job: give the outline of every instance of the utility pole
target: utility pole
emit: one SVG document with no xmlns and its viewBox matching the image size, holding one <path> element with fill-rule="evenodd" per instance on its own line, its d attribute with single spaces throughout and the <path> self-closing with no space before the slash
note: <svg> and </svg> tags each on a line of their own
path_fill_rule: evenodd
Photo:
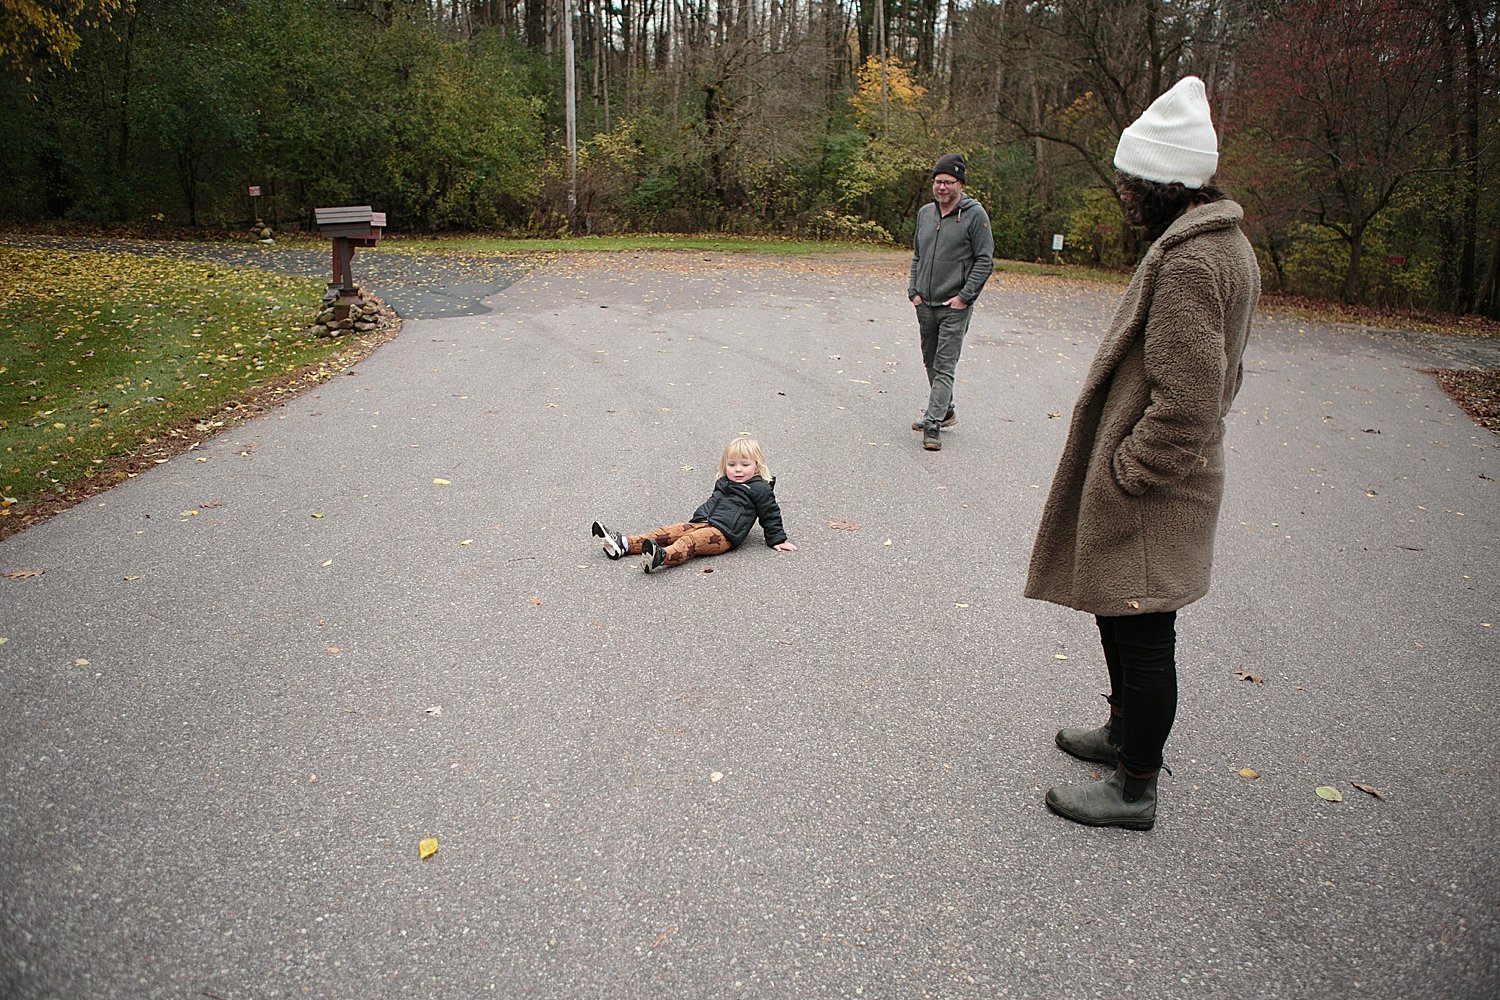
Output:
<svg viewBox="0 0 1500 1000">
<path fill-rule="evenodd" d="M 566 110 L 566 139 L 568 151 L 570 181 L 568 199 L 568 223 L 570 232 L 577 232 L 577 160 L 575 63 L 573 29 L 573 0 L 566 0 L 564 7 L 564 27 Z"/>
<path fill-rule="evenodd" d="M 887 76 L 887 48 L 885 18 L 885 0 L 875 0 L 876 5 L 875 10 L 877 44 L 880 61 L 880 97 L 882 116 L 882 136 L 887 135 L 889 127 L 889 118 Z"/>
</svg>

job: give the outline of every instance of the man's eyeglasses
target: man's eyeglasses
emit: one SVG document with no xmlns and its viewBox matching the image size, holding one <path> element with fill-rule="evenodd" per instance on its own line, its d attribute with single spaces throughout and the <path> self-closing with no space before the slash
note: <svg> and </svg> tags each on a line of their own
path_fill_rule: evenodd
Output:
<svg viewBox="0 0 1500 1000">
<path fill-rule="evenodd" d="M 934 179 L 933 185 L 937 187 L 950 187 L 955 186 L 959 183 L 955 180 L 944 180 Z"/>
</svg>

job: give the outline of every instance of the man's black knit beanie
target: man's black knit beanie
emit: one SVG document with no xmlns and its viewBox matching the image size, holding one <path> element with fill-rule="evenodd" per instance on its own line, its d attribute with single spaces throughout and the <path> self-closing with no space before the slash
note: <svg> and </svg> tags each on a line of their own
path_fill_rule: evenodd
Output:
<svg viewBox="0 0 1500 1000">
<path fill-rule="evenodd" d="M 946 174 L 953 176 L 961 183 L 966 183 L 965 164 L 962 154 L 950 153 L 940 157 L 932 171 L 933 175 Z"/>
</svg>

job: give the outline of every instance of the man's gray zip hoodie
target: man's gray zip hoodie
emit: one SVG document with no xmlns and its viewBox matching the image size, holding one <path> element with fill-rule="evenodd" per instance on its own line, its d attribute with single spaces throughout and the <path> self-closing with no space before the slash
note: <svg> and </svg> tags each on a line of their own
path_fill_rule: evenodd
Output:
<svg viewBox="0 0 1500 1000">
<path fill-rule="evenodd" d="M 957 294 L 965 303 L 972 304 L 978 297 L 993 268 L 993 240 L 987 214 L 982 206 L 970 196 L 962 195 L 952 211 L 940 217 L 936 201 L 930 201 L 919 210 L 914 237 L 914 247 L 909 276 L 908 299 L 920 294 L 927 305 L 940 305 Z"/>
</svg>

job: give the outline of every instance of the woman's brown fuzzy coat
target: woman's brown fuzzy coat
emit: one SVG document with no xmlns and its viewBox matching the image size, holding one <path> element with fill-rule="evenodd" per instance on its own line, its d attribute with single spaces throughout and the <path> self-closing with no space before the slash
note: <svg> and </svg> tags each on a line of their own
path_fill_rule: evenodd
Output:
<svg viewBox="0 0 1500 1000">
<path fill-rule="evenodd" d="M 1202 597 L 1208 590 L 1215 530 L 1223 489 L 1223 420 L 1243 380 L 1241 358 L 1261 287 L 1254 251 L 1238 227 L 1243 209 L 1230 200 L 1189 209 L 1154 243 L 1139 266 L 1085 379 L 1034 544 L 1025 595 L 1100 616 L 1174 611 Z"/>
</svg>

